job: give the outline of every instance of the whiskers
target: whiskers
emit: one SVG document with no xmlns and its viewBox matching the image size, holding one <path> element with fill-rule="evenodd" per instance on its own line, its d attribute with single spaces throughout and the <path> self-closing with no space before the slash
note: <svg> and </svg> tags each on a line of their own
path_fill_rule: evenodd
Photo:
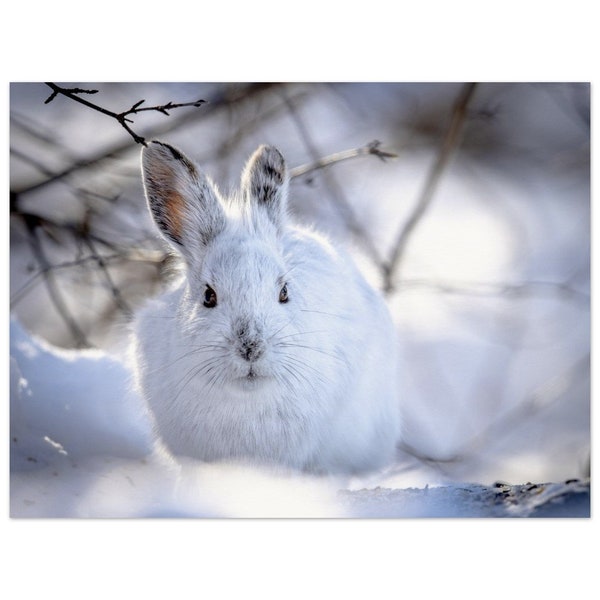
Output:
<svg viewBox="0 0 600 600">
<path fill-rule="evenodd" d="M 326 333 L 326 331 L 315 330 L 311 331 L 301 331 L 279 337 L 273 345 L 273 351 L 277 358 L 278 382 L 291 393 L 309 389 L 316 397 L 322 395 L 324 389 L 327 394 L 334 388 L 334 380 L 335 376 L 331 371 L 332 358 L 334 370 L 345 369 L 349 368 L 348 361 L 342 353 L 338 353 L 333 349 L 324 349 L 313 344 L 308 336 Z M 329 363 L 328 368 L 323 368 L 323 363 Z"/>
<path fill-rule="evenodd" d="M 283 353 L 278 353 L 280 357 L 278 365 L 280 368 L 276 376 L 280 384 L 289 391 L 297 391 L 298 387 L 303 388 L 307 388 L 317 395 L 318 388 L 323 386 L 329 387 L 333 384 L 332 379 L 307 361 L 301 359 L 295 356 Z"/>
<path fill-rule="evenodd" d="M 199 355 L 209 352 L 213 354 L 216 352 L 223 352 L 223 358 L 229 349 L 229 347 L 224 343 L 220 343 L 214 342 L 212 343 L 208 343 L 197 345 L 186 345 L 185 348 L 189 350 L 178 356 L 172 361 L 148 372 L 148 374 L 152 374 L 161 373 L 169 370 L 176 366 L 181 361 L 192 357 L 195 355 Z"/>
<path fill-rule="evenodd" d="M 250 369 L 259 376 L 272 378 L 272 382 L 278 386 L 290 403 L 307 394 L 318 398 L 334 389 L 339 372 L 349 369 L 348 358 L 344 350 L 330 343 L 327 330 L 315 329 L 304 331 L 294 331 L 294 322 L 290 320 L 275 328 L 274 332 L 264 338 L 267 350 L 259 360 L 247 363 L 241 360 L 235 349 L 235 340 L 230 338 L 223 332 L 208 339 L 190 339 L 188 343 L 170 347 L 170 360 L 145 373 L 153 376 L 160 387 L 163 373 L 177 372 L 177 380 L 166 393 L 168 403 L 175 403 L 185 394 L 197 395 L 200 405 L 204 397 L 213 397 L 217 394 L 238 394 L 229 388 L 237 389 L 238 379 L 243 379 Z M 255 389 L 259 395 L 260 387 L 241 387 L 250 393 Z M 165 382 L 173 378 L 164 377 Z"/>
<path fill-rule="evenodd" d="M 318 314 L 341 319 L 345 319 L 346 320 L 350 318 L 350 315 L 348 315 L 337 313 L 333 313 L 324 311 L 308 309 L 299 309 L 301 313 L 302 312 Z"/>
<path fill-rule="evenodd" d="M 192 364 L 179 379 L 172 401 L 175 402 L 191 383 L 199 377 L 203 380 L 203 386 L 207 392 L 224 383 L 227 379 L 226 374 L 227 370 L 225 366 L 230 349 L 230 345 L 223 341 L 212 340 L 197 344 L 192 343 L 180 346 L 184 351 L 172 360 L 156 368 L 147 371 L 147 375 L 157 375 L 180 369 L 179 365 L 183 362 L 192 362 Z"/>
<path fill-rule="evenodd" d="M 326 334 L 329 332 L 322 330 L 315 330 L 313 331 L 302 331 L 280 337 L 274 345 L 274 347 L 285 348 L 299 348 L 321 354 L 340 362 L 345 366 L 349 366 L 346 357 L 340 353 L 333 351 L 325 350 L 317 346 L 306 343 L 304 339 L 301 339 L 302 344 L 295 340 L 303 336 L 319 334 Z"/>
<path fill-rule="evenodd" d="M 175 401 L 195 379 L 201 378 L 203 385 L 203 393 L 209 394 L 219 385 L 223 385 L 227 379 L 226 354 L 221 354 L 217 355 L 212 355 L 204 360 L 200 361 L 185 372 L 179 383 L 179 388 L 174 398 Z M 198 349 L 187 353 L 188 358 L 198 353 Z M 222 349 L 228 349 L 224 345 Z"/>
</svg>

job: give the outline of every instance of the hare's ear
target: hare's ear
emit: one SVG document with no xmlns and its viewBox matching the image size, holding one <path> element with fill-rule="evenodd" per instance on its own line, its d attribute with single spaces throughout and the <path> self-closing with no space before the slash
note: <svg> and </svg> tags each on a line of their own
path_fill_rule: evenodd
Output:
<svg viewBox="0 0 600 600">
<path fill-rule="evenodd" d="M 265 210 L 268 216 L 278 230 L 284 225 L 286 216 L 287 202 L 288 176 L 285 162 L 283 156 L 275 147 L 262 145 L 254 153 L 249 159 L 242 176 L 242 189 L 245 199 L 252 204 L 260 206 L 261 210 Z"/>
<path fill-rule="evenodd" d="M 142 152 L 142 173 L 145 192 L 150 210 L 155 222 L 162 234 L 185 254 L 192 256 L 203 249 L 225 227 L 226 219 L 224 211 L 215 189 L 209 179 L 198 171 L 195 165 L 179 151 L 169 145 L 154 140 Z"/>
</svg>

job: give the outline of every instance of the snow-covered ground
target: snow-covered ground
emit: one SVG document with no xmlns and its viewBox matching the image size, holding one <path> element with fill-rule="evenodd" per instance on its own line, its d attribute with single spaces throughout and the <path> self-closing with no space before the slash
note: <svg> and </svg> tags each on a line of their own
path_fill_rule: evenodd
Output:
<svg viewBox="0 0 600 600">
<path fill-rule="evenodd" d="M 544 516 L 589 516 L 589 484 L 583 482 L 515 487 L 500 484 L 493 488 L 468 484 L 405 490 L 388 488 L 394 468 L 363 480 L 315 477 L 293 473 L 274 473 L 239 464 L 204 464 L 190 460 L 174 460 L 155 442 L 144 402 L 133 392 L 127 362 L 97 350 L 89 351 L 61 350 L 29 335 L 15 318 L 11 323 L 11 468 L 10 511 L 12 517 L 286 517 L 379 517 L 535 516 L 542 508 Z"/>
</svg>

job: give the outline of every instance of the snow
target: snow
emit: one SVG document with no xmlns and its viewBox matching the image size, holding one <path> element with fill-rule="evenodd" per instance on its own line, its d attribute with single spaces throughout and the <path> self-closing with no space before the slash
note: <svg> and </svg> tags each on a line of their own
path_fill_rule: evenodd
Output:
<svg viewBox="0 0 600 600">
<path fill-rule="evenodd" d="M 391 489 L 377 485 L 390 480 L 390 473 L 374 474 L 364 481 L 270 472 L 241 464 L 207 464 L 170 457 L 153 436 L 151 422 L 143 400 L 134 393 L 126 360 L 98 350 L 61 350 L 29 334 L 15 318 L 11 322 L 11 517 L 79 517 L 83 518 L 186 517 L 280 518 L 393 517 L 535 516 L 535 511 L 553 501 L 555 508 L 547 516 L 589 516 L 589 483 L 579 481 L 559 484 L 520 486 L 498 485 L 494 488 L 474 484 L 402 489 Z"/>
</svg>

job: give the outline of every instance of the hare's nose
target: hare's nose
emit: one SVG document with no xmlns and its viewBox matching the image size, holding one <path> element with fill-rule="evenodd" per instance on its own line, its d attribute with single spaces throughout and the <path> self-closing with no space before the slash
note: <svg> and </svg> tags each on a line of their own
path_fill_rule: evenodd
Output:
<svg viewBox="0 0 600 600">
<path fill-rule="evenodd" d="M 252 362 L 258 360 L 263 353 L 262 343 L 255 341 L 244 341 L 240 343 L 239 352 L 242 358 L 247 361 Z"/>
<path fill-rule="evenodd" d="M 245 360 L 251 362 L 258 360 L 262 355 L 264 351 L 264 345 L 261 339 L 260 332 L 254 328 L 251 328 L 248 324 L 244 324 L 237 328 L 238 348 L 239 355 Z"/>
</svg>

